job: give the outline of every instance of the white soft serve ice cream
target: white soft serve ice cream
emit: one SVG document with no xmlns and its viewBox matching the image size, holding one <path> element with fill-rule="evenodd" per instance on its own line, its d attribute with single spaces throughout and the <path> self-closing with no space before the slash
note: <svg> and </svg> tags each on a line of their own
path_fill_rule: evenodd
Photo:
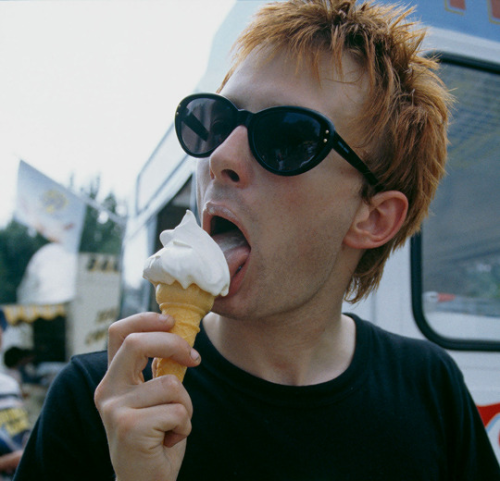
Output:
<svg viewBox="0 0 500 481">
<path fill-rule="evenodd" d="M 160 241 L 164 247 L 147 259 L 142 276 L 154 284 L 172 284 L 177 280 L 185 290 L 190 284 L 195 284 L 203 290 L 215 296 L 226 296 L 229 290 L 230 278 L 228 265 L 222 251 L 215 241 L 199 226 L 193 213 L 188 210 L 181 222 L 175 229 L 163 231 L 160 235 Z"/>
</svg>

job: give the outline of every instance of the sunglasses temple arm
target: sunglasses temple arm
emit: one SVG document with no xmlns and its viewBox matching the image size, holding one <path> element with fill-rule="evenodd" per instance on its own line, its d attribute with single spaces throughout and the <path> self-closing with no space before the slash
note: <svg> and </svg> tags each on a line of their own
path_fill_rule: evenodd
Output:
<svg viewBox="0 0 500 481">
<path fill-rule="evenodd" d="M 208 140 L 209 135 L 208 131 L 198 119 L 196 116 L 191 113 L 183 117 L 181 121 L 193 131 L 197 135 L 204 141 Z"/>
<path fill-rule="evenodd" d="M 340 136 L 335 132 L 334 144 L 334 148 L 343 158 L 360 172 L 368 181 L 371 185 L 375 187 L 378 192 L 382 187 L 379 181 L 376 177 L 370 170 L 368 167 Z"/>
</svg>

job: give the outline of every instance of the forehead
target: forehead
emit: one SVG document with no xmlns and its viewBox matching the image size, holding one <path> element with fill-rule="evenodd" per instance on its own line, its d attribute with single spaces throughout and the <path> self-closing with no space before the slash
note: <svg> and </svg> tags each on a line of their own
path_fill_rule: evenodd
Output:
<svg viewBox="0 0 500 481">
<path fill-rule="evenodd" d="M 349 56 L 344 56 L 341 68 L 336 67 L 333 61 L 325 54 L 320 55 L 317 65 L 317 75 L 312 66 L 312 62 L 303 61 L 299 62 L 292 56 L 282 53 L 271 56 L 267 50 L 253 52 L 238 66 L 221 91 L 221 94 L 229 98 L 240 107 L 254 112 L 277 105 L 296 105 L 317 110 L 333 120 L 338 127 L 352 119 L 360 112 L 366 99 L 367 85 L 366 77 L 354 61 Z"/>
</svg>

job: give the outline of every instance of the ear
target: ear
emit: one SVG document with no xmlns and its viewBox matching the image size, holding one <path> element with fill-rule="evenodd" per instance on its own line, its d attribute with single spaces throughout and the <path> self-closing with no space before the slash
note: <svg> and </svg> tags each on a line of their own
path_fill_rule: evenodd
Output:
<svg viewBox="0 0 500 481">
<path fill-rule="evenodd" d="M 344 244 L 355 249 L 371 249 L 383 245 L 392 239 L 397 233 L 401 227 L 406 217 L 408 209 L 408 201 L 406 196 L 402 193 L 398 191 L 388 191 L 377 194 L 368 202 L 364 201 L 357 212 L 349 230 L 344 239 Z"/>
</svg>

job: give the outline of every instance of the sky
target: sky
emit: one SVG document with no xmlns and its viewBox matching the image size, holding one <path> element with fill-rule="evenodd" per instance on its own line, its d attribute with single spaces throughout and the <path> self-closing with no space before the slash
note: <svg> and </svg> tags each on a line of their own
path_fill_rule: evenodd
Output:
<svg viewBox="0 0 500 481">
<path fill-rule="evenodd" d="M 14 208 L 18 166 L 21 159 L 61 184 L 68 186 L 71 178 L 77 190 L 87 185 L 97 176 L 101 176 L 101 194 L 106 195 L 112 191 L 120 200 L 130 198 L 137 175 L 171 124 L 177 102 L 193 91 L 205 69 L 213 35 L 233 4 L 235 0 L 22 0 L 0 1 L 0 228 L 12 218 Z"/>
</svg>

